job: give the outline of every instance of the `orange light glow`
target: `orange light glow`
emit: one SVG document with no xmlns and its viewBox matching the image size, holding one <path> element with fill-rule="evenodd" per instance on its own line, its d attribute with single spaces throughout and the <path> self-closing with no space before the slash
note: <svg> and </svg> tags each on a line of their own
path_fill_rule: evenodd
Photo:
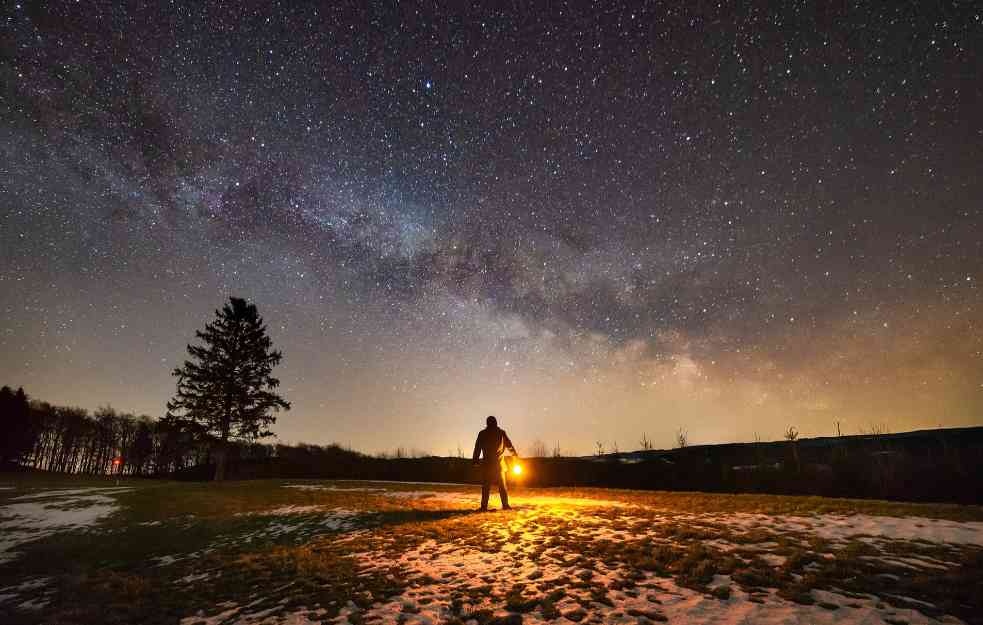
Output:
<svg viewBox="0 0 983 625">
<path fill-rule="evenodd" d="M 522 466 L 517 464 L 513 466 L 512 471 L 515 475 L 520 475 L 522 472 Z"/>
</svg>

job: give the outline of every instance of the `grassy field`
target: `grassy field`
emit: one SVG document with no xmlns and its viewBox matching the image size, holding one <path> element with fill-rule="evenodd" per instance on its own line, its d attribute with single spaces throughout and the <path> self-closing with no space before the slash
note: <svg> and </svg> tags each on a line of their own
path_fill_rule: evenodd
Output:
<svg viewBox="0 0 983 625">
<path fill-rule="evenodd" d="M 117 488 L 114 482 L 0 475 L 0 623 L 281 623 L 518 625 L 522 623 L 780 622 L 823 623 L 983 623 L 983 508 L 805 497 L 743 496 L 585 489 L 515 489 L 514 511 L 477 513 L 478 489 L 472 486 L 367 482 L 263 481 L 210 484 L 125 480 Z"/>
</svg>

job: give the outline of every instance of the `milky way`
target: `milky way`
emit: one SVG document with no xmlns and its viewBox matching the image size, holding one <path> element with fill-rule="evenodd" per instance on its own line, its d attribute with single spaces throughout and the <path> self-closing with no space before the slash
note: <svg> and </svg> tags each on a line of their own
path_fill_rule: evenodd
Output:
<svg viewBox="0 0 983 625">
<path fill-rule="evenodd" d="M 682 427 L 693 443 L 776 438 L 791 424 L 807 436 L 880 427 L 892 430 L 983 423 L 983 339 L 981 302 L 983 209 L 983 12 L 973 3 L 814 9 L 800 2 L 705 12 L 669 4 L 587 10 L 556 4 L 540 12 L 521 2 L 506 9 L 311 7 L 289 4 L 9 5 L 2 26 L 0 297 L 0 381 L 56 403 L 161 414 L 186 344 L 230 294 L 255 301 L 285 359 L 278 372 L 293 407 L 274 428 L 283 441 L 341 442 L 370 452 L 401 445 L 444 454 L 468 447 L 485 414 L 497 414 L 523 450 L 536 438 L 578 454 L 596 447 L 636 448 L 642 435 L 665 447 Z"/>
</svg>

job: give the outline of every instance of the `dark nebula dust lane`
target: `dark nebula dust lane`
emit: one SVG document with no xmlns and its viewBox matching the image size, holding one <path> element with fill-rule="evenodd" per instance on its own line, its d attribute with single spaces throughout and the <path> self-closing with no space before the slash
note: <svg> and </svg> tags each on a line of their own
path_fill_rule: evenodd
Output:
<svg viewBox="0 0 983 625">
<path fill-rule="evenodd" d="M 173 6 L 21 2 L 4 8 L 0 54 L 0 380 L 54 403 L 161 414 L 186 344 L 230 294 L 255 300 L 285 361 L 278 372 L 293 408 L 274 428 L 284 441 L 342 442 L 370 452 L 403 444 L 444 454 L 466 444 L 486 414 L 498 414 L 520 447 L 537 438 L 585 454 L 599 441 L 632 449 L 643 433 L 663 447 L 682 426 L 693 443 L 776 438 L 791 424 L 807 436 L 879 426 L 892 430 L 980 423 L 983 405 L 983 175 L 983 12 L 971 2 L 942 6 L 688 8 L 661 4 L 550 8 L 301 6 L 297 3 Z"/>
</svg>

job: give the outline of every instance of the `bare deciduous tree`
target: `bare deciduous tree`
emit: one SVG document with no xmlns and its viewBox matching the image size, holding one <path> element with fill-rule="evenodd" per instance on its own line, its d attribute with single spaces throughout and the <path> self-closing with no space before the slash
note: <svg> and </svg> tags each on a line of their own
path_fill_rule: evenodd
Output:
<svg viewBox="0 0 983 625">
<path fill-rule="evenodd" d="M 529 457 L 538 458 L 544 458 L 548 456 L 548 452 L 546 444 L 540 439 L 536 439 L 531 444 L 529 453 Z"/>
<path fill-rule="evenodd" d="M 801 473 L 801 464 L 797 441 L 800 434 L 794 426 L 789 426 L 784 435 L 785 439 L 790 442 L 791 445 L 797 473 Z"/>
<path fill-rule="evenodd" d="M 688 431 L 683 428 L 679 428 L 676 433 L 675 437 L 675 441 L 676 447 L 681 449 L 688 447 Z"/>
<path fill-rule="evenodd" d="M 861 426 L 860 431 L 861 434 L 876 436 L 884 435 L 889 433 L 889 430 L 886 425 L 882 424 L 872 423 L 866 427 Z"/>
</svg>

